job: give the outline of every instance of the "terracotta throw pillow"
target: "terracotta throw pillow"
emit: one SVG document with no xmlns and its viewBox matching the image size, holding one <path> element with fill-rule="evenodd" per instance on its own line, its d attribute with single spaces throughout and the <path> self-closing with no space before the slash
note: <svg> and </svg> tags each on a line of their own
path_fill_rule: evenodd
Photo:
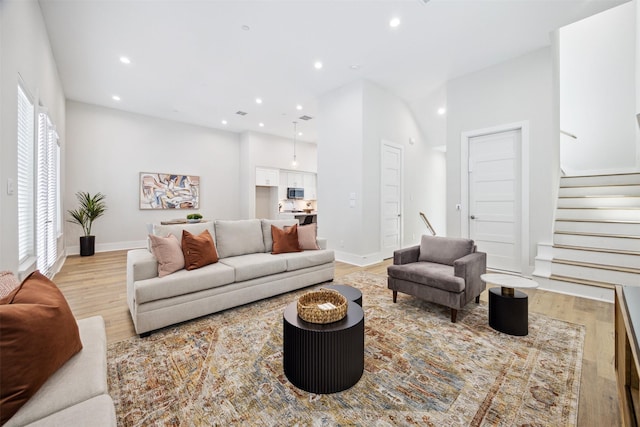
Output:
<svg viewBox="0 0 640 427">
<path fill-rule="evenodd" d="M 35 394 L 46 381 L 53 374 L 75 354 L 82 349 L 77 323 L 64 297 L 55 284 L 37 271 L 27 277 L 20 286 L 8 295 L 0 300 L 0 352 L 2 359 L 0 366 L 0 424 L 4 424 L 9 419 Z"/>
<path fill-rule="evenodd" d="M 167 237 L 163 237 L 150 234 L 149 237 L 151 244 L 151 251 L 158 262 L 158 276 L 163 277 L 168 275 L 185 267 L 185 262 L 183 252 L 177 237 L 170 233 Z"/>
<path fill-rule="evenodd" d="M 190 270 L 196 269 L 211 264 L 218 262 L 218 254 L 212 237 L 209 231 L 205 230 L 197 236 L 183 229 L 182 242 L 182 248 L 185 264 L 185 269 Z"/>
<path fill-rule="evenodd" d="M 302 251 L 299 245 L 297 232 L 298 226 L 294 225 L 285 230 L 279 228 L 271 224 L 271 228 L 273 243 L 272 254 L 277 254 Z"/>
</svg>

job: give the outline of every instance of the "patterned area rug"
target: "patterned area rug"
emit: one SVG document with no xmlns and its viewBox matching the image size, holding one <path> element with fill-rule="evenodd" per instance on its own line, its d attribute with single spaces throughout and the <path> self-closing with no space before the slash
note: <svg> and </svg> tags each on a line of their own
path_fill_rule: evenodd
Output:
<svg viewBox="0 0 640 427">
<path fill-rule="evenodd" d="M 108 349 L 108 377 L 111 396 L 115 402 L 119 426 L 291 425 L 326 426 L 335 425 L 522 426 L 559 426 L 576 424 L 585 327 L 530 313 L 528 337 L 515 337 L 496 332 L 487 325 L 487 305 L 471 303 L 459 313 L 457 324 L 451 324 L 448 309 L 399 293 L 397 305 L 392 303 L 391 292 L 386 287 L 386 277 L 356 272 L 337 281 L 362 290 L 365 315 L 365 371 L 360 381 L 352 388 L 336 394 L 317 395 L 300 390 L 288 382 L 282 368 L 282 315 L 284 307 L 309 289 L 276 297 L 164 329 L 144 339 L 134 338 L 110 345 Z"/>
</svg>

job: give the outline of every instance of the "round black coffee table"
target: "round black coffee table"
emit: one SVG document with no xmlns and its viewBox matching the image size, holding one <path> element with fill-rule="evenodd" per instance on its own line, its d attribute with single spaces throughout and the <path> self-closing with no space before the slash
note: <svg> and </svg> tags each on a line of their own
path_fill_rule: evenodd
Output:
<svg viewBox="0 0 640 427">
<path fill-rule="evenodd" d="M 332 289 L 337 291 L 344 296 L 347 300 L 352 301 L 362 307 L 362 294 L 360 290 L 354 287 L 348 285 L 336 284 L 332 284 L 330 285 L 322 286 L 322 288 Z"/>
<path fill-rule="evenodd" d="M 364 368 L 364 312 L 358 304 L 349 304 L 347 315 L 342 320 L 327 324 L 317 324 L 306 322 L 299 317 L 297 311 L 297 303 L 293 302 L 286 307 L 283 316 L 283 361 L 284 373 L 292 384 L 301 389 L 312 393 L 325 394 L 346 390 L 356 384 L 362 376 Z"/>
</svg>

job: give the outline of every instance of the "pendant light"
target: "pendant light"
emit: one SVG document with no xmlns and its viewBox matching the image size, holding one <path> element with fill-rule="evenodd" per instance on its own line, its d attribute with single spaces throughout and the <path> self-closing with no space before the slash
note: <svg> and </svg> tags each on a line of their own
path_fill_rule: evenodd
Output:
<svg viewBox="0 0 640 427">
<path fill-rule="evenodd" d="M 298 163 L 297 164 L 296 149 L 296 144 L 297 126 L 297 122 L 295 121 L 293 122 L 294 126 L 293 146 L 293 154 L 292 167 L 295 168 L 297 167 Z"/>
</svg>

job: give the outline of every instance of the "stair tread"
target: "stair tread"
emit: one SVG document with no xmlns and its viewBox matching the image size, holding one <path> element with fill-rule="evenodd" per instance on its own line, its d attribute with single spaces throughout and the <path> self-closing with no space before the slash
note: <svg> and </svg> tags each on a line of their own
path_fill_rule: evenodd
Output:
<svg viewBox="0 0 640 427">
<path fill-rule="evenodd" d="M 624 199 L 631 198 L 640 199 L 640 196 L 634 195 L 611 195 L 603 194 L 601 195 L 578 195 L 560 196 L 557 198 L 562 199 L 588 199 L 601 198 L 606 199 L 615 198 Z"/>
<path fill-rule="evenodd" d="M 580 207 L 577 206 L 573 207 L 557 207 L 558 210 L 562 209 L 585 210 L 640 210 L 640 206 L 617 206 L 609 207 L 605 206 L 593 207 Z"/>
<path fill-rule="evenodd" d="M 615 288 L 616 285 L 613 283 L 604 282 L 582 279 L 575 278 L 559 275 L 553 274 L 548 277 L 553 280 L 563 281 L 567 282 L 591 286 L 607 288 L 612 289 L 610 288 Z"/>
<path fill-rule="evenodd" d="M 627 224 L 640 224 L 640 221 L 626 220 L 599 219 L 556 219 L 555 222 L 578 222 L 601 223 L 606 223 Z"/>
<path fill-rule="evenodd" d="M 552 245 L 553 248 L 565 249 L 586 251 L 608 253 L 626 255 L 640 256 L 640 252 L 636 251 L 623 250 L 617 249 L 597 248 L 591 247 L 577 246 L 557 244 Z"/>
<path fill-rule="evenodd" d="M 636 274 L 640 274 L 640 269 L 635 268 L 615 266 L 606 264 L 593 263 L 580 261 L 575 261 L 558 258 L 553 258 L 551 263 L 557 263 L 567 265 L 571 265 L 590 268 L 627 273 Z"/>
<path fill-rule="evenodd" d="M 560 185 L 559 187 L 560 189 L 577 188 L 582 188 L 603 187 L 622 187 L 635 186 L 640 185 L 639 183 L 619 183 L 611 184 L 597 183 L 599 184 L 579 185 Z"/>
<path fill-rule="evenodd" d="M 636 171 L 638 172 L 626 172 L 614 173 L 604 174 L 582 175 L 565 175 L 561 177 L 561 179 L 572 178 L 586 178 L 601 177 L 622 176 L 629 176 L 640 175 L 640 171 Z"/>
<path fill-rule="evenodd" d="M 636 235 L 625 235 L 605 233 L 580 232 L 575 231 L 554 231 L 554 234 L 583 236 L 598 237 L 623 238 L 628 239 L 640 239 L 640 236 Z"/>
</svg>

